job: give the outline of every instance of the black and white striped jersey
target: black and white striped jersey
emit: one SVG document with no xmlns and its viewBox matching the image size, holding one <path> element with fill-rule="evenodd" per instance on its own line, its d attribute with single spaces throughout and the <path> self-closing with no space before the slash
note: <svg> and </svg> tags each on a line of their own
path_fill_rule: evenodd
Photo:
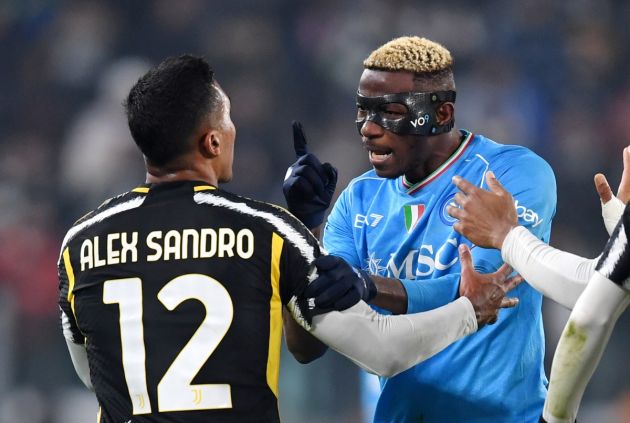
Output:
<svg viewBox="0 0 630 423">
<path fill-rule="evenodd" d="M 630 243 L 628 242 L 630 230 L 630 204 L 625 206 L 623 213 L 612 233 L 596 265 L 596 270 L 601 273 L 604 277 L 623 288 L 630 289 Z"/>
<path fill-rule="evenodd" d="M 281 307 L 302 292 L 311 273 L 311 263 L 320 253 L 319 243 L 300 222 L 282 208 L 231 194 L 201 182 L 182 181 L 169 183 L 144 185 L 108 201 L 75 223 L 64 238 L 59 261 L 61 319 L 65 337 L 75 343 L 86 345 L 91 378 L 100 406 L 99 421 L 104 423 L 179 422 L 278 422 L 278 376 L 282 327 Z"/>
</svg>

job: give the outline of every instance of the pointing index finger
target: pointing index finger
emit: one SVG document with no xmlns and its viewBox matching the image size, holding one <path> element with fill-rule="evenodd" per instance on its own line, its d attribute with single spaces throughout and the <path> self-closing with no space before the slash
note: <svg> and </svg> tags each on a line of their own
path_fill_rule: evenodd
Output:
<svg viewBox="0 0 630 423">
<path fill-rule="evenodd" d="M 298 158 L 308 153 L 306 137 L 305 137 L 302 125 L 299 121 L 292 121 L 293 135 L 293 140 L 295 153 Z"/>
</svg>

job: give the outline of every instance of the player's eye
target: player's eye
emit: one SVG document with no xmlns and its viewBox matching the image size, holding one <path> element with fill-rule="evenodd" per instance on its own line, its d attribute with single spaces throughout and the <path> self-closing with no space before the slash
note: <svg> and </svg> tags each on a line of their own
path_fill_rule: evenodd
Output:
<svg viewBox="0 0 630 423">
<path fill-rule="evenodd" d="M 395 103 L 390 103 L 385 105 L 381 109 L 381 113 L 384 118 L 394 120 L 401 119 L 407 115 L 407 110 L 405 106 L 401 104 Z"/>
<path fill-rule="evenodd" d="M 357 104 L 357 119 L 358 121 L 363 120 L 367 117 L 368 112 L 367 109 L 363 108 L 361 105 Z"/>
</svg>

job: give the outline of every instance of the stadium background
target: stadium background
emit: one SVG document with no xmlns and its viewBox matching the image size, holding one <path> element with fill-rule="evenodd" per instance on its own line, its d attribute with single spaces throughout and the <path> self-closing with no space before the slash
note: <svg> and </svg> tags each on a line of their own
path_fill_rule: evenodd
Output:
<svg viewBox="0 0 630 423">
<path fill-rule="evenodd" d="M 340 188 L 369 166 L 354 125 L 354 98 L 363 59 L 373 48 L 398 35 L 419 34 L 444 43 L 454 53 L 458 93 L 457 124 L 503 142 L 526 145 L 549 161 L 557 174 L 559 203 L 552 234 L 552 245 L 588 256 L 596 256 L 606 239 L 591 175 L 603 170 L 616 185 L 621 171 L 621 149 L 630 142 L 630 2 L 609 0 L 450 1 L 340 1 L 240 0 L 207 2 L 202 0 L 155 1 L 99 0 L 73 1 L 3 0 L 0 4 L 0 318 L 0 422 L 65 423 L 94 421 L 95 401 L 74 374 L 57 321 L 55 264 L 61 238 L 72 221 L 110 196 L 127 190 L 143 180 L 142 159 L 130 139 L 120 102 L 139 74 L 166 56 L 189 52 L 206 56 L 232 101 L 237 133 L 235 179 L 224 189 L 284 205 L 280 186 L 286 168 L 293 160 L 290 120 L 302 120 L 314 152 L 340 169 Z M 282 368 L 280 404 L 285 423 L 358 422 L 361 414 L 357 369 L 332 351 L 316 364 L 300 366 L 285 351 Z M 580 422 L 630 422 L 629 312 L 621 319 L 584 400 Z M 545 304 L 549 357 L 569 312 L 550 302 Z"/>
</svg>

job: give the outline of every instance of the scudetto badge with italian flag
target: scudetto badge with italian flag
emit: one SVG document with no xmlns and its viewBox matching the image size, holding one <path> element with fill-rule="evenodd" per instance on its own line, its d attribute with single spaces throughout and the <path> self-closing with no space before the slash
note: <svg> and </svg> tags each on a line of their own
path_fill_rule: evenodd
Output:
<svg viewBox="0 0 630 423">
<path fill-rule="evenodd" d="M 412 231 L 417 224 L 421 218 L 425 210 L 425 204 L 418 204 L 416 205 L 404 205 L 405 225 L 408 233 Z"/>
</svg>

